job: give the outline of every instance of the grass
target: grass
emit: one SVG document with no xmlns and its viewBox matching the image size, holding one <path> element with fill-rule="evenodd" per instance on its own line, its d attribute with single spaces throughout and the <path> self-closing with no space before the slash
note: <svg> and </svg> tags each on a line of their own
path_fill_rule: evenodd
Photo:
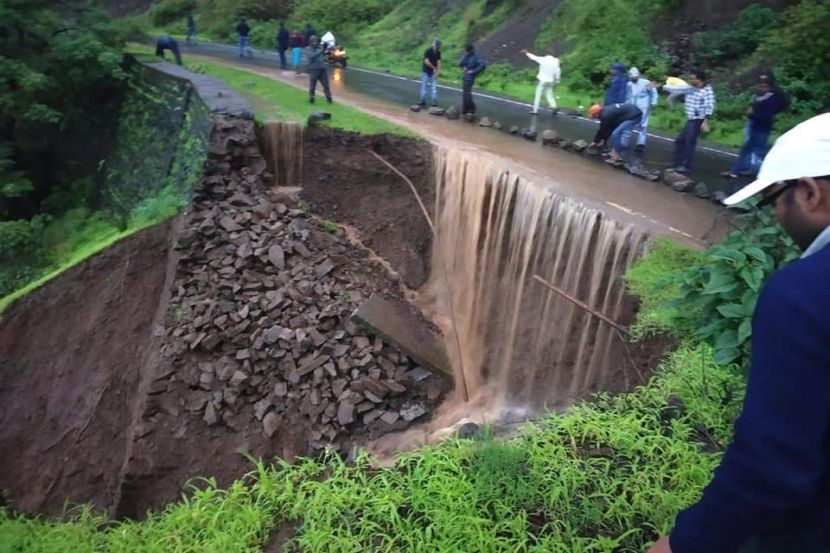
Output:
<svg viewBox="0 0 830 553">
<path fill-rule="evenodd" d="M 625 280 L 630 292 L 642 299 L 636 322 L 629 330 L 635 336 L 640 337 L 662 331 L 672 330 L 675 311 L 666 304 L 681 297 L 680 284 L 675 277 L 702 259 L 703 253 L 680 243 L 666 238 L 660 238 L 655 241 L 649 254 L 644 257 L 627 272 Z"/>
<path fill-rule="evenodd" d="M 257 121 L 271 120 L 305 122 L 310 114 L 317 111 L 326 111 L 332 114 L 332 119 L 320 123 L 320 125 L 368 135 L 379 134 L 391 134 L 409 137 L 419 137 L 415 133 L 357 109 L 340 103 L 326 104 L 322 96 L 318 94 L 318 104 L 314 105 L 309 104 L 307 91 L 259 74 L 222 63 L 191 56 L 185 56 L 184 63 L 187 68 L 195 72 L 206 74 L 220 79 L 249 99 L 255 108 Z M 127 53 L 146 56 L 152 53 L 148 46 L 132 45 Z"/>
<path fill-rule="evenodd" d="M 54 551 L 207 552 L 260 552 L 272 533 L 284 526 L 296 525 L 296 532 L 282 551 L 335 552 L 380 551 L 418 551 L 635 552 L 670 527 L 677 512 L 696 499 L 718 461 L 717 451 L 729 438 L 731 425 L 739 407 L 742 394 L 743 380 L 736 368 L 715 367 L 707 346 L 683 345 L 664 362 L 648 386 L 616 397 L 604 395 L 574 407 L 565 415 L 551 415 L 536 426 L 525 426 L 518 437 L 507 442 L 454 440 L 402 456 L 392 469 L 375 469 L 364 455 L 350 466 L 333 454 L 321 460 L 303 459 L 296 464 L 255 462 L 255 470 L 225 490 L 206 480 L 186 498 L 150 515 L 144 522 L 123 521 L 107 522 L 84 507 L 68 512 L 62 522 L 17 516 L 7 510 L 0 511 L 0 551 L 50 552 Z"/>
</svg>

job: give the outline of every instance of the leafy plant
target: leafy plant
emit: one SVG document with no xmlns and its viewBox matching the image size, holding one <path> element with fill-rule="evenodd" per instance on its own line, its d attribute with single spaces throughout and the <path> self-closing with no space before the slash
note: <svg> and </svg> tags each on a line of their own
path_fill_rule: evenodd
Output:
<svg viewBox="0 0 830 553">
<path fill-rule="evenodd" d="M 730 233 L 722 243 L 709 248 L 699 261 L 677 277 L 679 284 L 679 297 L 668 304 L 675 309 L 675 324 L 677 328 L 711 344 L 715 349 L 715 361 L 724 364 L 746 360 L 748 352 L 749 340 L 752 333 L 751 322 L 760 289 L 767 278 L 782 265 L 792 261 L 798 257 L 798 251 L 792 241 L 773 220 L 770 213 L 754 211 L 740 218 L 741 229 Z"/>
<path fill-rule="evenodd" d="M 328 220 L 324 220 L 322 223 L 322 226 L 324 230 L 331 233 L 335 233 L 336 232 L 338 228 L 336 224 L 332 221 Z"/>
</svg>

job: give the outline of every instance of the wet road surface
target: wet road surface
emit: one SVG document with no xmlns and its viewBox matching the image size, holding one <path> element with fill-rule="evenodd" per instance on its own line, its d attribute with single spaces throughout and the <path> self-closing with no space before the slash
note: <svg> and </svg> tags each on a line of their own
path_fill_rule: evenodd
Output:
<svg viewBox="0 0 830 553">
<path fill-rule="evenodd" d="M 503 159 L 505 165 L 538 182 L 545 182 L 563 193 L 578 197 L 588 204 L 601 208 L 615 219 L 644 226 L 656 232 L 699 245 L 708 244 L 722 235 L 727 225 L 723 210 L 710 202 L 675 192 L 665 185 L 646 181 L 592 159 L 469 123 L 413 112 L 405 108 L 418 93 L 418 84 L 402 77 L 378 74 L 351 67 L 333 72 L 332 86 L 335 99 L 373 113 L 391 122 L 410 129 L 439 143 L 461 148 L 479 150 Z M 307 76 L 279 69 L 276 54 L 258 51 L 253 59 L 239 59 L 235 47 L 200 43 L 197 47 L 188 49 L 190 53 L 229 62 L 258 74 L 303 88 L 307 87 Z M 586 136 L 589 141 L 597 129 L 595 122 L 563 116 L 554 117 L 548 113 L 537 117 L 539 133 L 547 127 L 572 140 Z M 528 125 L 532 119 L 520 102 L 484 98 L 477 101 L 480 115 L 486 115 L 507 125 L 518 124 L 519 117 Z M 670 143 L 659 144 L 652 137 L 648 157 L 669 149 Z M 729 158 L 717 152 L 706 152 L 706 156 L 714 162 L 729 163 Z M 444 90 L 442 94 L 442 104 L 456 96 L 460 99 L 460 92 Z M 510 123 L 508 117 L 516 117 L 517 123 Z"/>
<path fill-rule="evenodd" d="M 566 115 L 553 116 L 548 109 L 536 116 L 530 114 L 531 104 L 481 91 L 474 94 L 479 116 L 486 116 L 501 123 L 505 130 L 514 124 L 521 129 L 534 129 L 540 134 L 546 129 L 552 129 L 568 140 L 582 139 L 591 142 L 599 124 L 586 118 Z M 363 93 L 382 100 L 408 106 L 417 102 L 420 88 L 420 80 L 350 66 L 343 74 L 338 84 L 350 92 Z M 706 183 L 710 190 L 721 190 L 729 192 L 750 180 L 745 178 L 735 182 L 727 181 L 718 175 L 735 160 L 736 154 L 732 148 L 703 143 L 698 146 L 692 178 Z M 646 153 L 628 152 L 628 161 L 634 163 L 644 163 L 647 168 L 663 169 L 672 165 L 674 137 L 661 133 L 649 132 Z M 239 59 L 237 47 L 210 43 L 201 43 L 195 47 L 183 46 L 185 51 L 236 60 L 241 63 L 264 67 L 277 68 L 279 64 L 276 52 L 256 50 L 254 58 Z M 461 105 L 461 89 L 445 85 L 439 85 L 439 102 L 440 106 Z"/>
</svg>

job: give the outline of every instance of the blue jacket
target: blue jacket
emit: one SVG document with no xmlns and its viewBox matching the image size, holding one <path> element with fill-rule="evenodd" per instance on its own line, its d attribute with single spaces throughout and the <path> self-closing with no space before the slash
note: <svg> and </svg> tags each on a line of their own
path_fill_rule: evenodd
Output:
<svg viewBox="0 0 830 553">
<path fill-rule="evenodd" d="M 829 244 L 817 252 L 782 269 L 770 278 L 760 294 L 753 321 L 751 366 L 743 411 L 736 423 L 734 438 L 700 501 L 679 515 L 670 540 L 673 553 L 734 553 L 753 535 L 767 536 L 830 528 L 830 288 L 826 279 L 830 273 L 830 248 Z"/>
<path fill-rule="evenodd" d="M 464 70 L 470 69 L 472 73 L 463 72 L 462 77 L 464 81 L 474 81 L 476 76 L 485 70 L 486 66 L 485 62 L 476 52 L 465 54 L 458 65 Z"/>
<path fill-rule="evenodd" d="M 627 88 L 628 79 L 625 74 L 625 67 L 620 63 L 616 63 L 611 66 L 617 69 L 618 73 L 611 80 L 605 96 L 604 105 L 608 105 L 626 102 Z"/>
</svg>

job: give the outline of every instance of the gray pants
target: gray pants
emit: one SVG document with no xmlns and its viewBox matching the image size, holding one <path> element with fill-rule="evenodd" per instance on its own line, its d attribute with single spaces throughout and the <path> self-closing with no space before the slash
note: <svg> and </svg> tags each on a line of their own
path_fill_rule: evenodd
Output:
<svg viewBox="0 0 830 553">
<path fill-rule="evenodd" d="M 327 101 L 331 102 L 332 98 L 329 84 L 328 73 L 326 67 L 321 69 L 309 69 L 309 96 L 312 101 L 315 97 L 316 87 L 319 80 L 322 85 Z"/>
</svg>

